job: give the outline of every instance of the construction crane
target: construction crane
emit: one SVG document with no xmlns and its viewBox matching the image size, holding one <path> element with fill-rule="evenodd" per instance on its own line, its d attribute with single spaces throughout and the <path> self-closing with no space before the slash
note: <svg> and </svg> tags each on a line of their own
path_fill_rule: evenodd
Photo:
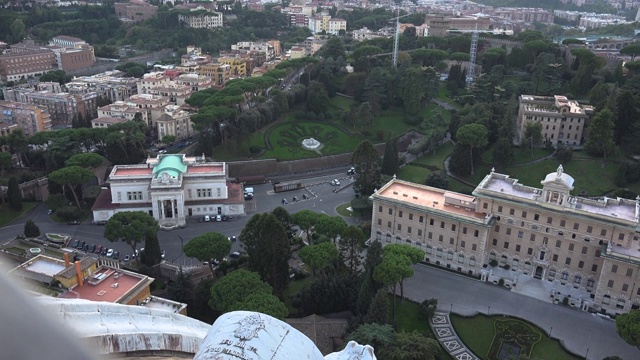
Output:
<svg viewBox="0 0 640 360">
<path fill-rule="evenodd" d="M 408 16 L 412 14 L 406 14 L 406 15 L 398 16 L 388 20 L 396 20 L 396 27 L 394 36 L 393 53 L 392 60 L 393 58 L 393 64 L 394 68 L 397 67 L 399 44 L 400 26 L 399 19 Z M 398 8 L 397 13 L 399 15 L 399 10 Z"/>
<path fill-rule="evenodd" d="M 476 23 L 476 27 L 472 34 L 470 49 L 469 67 L 468 67 L 466 79 L 466 88 L 469 89 L 473 82 L 475 75 L 475 64 L 477 52 L 477 46 L 479 34 Z"/>
</svg>

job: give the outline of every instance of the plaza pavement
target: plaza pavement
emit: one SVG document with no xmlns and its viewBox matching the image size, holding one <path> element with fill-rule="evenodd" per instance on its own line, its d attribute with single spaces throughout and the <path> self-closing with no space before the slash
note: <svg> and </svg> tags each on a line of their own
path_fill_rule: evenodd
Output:
<svg viewBox="0 0 640 360">
<path fill-rule="evenodd" d="M 640 359 L 640 350 L 628 344 L 617 335 L 614 321 L 569 307 L 555 304 L 530 296 L 535 294 L 524 295 L 498 286 L 454 273 L 429 266 L 419 264 L 414 267 L 415 273 L 413 277 L 405 280 L 404 291 L 406 298 L 419 302 L 431 298 L 438 298 L 438 310 L 444 312 L 451 312 L 463 315 L 472 315 L 477 313 L 502 314 L 523 318 L 535 324 L 552 337 L 559 339 L 568 350 L 587 359 L 600 360 L 608 356 L 618 356 L 625 360 Z"/>
</svg>

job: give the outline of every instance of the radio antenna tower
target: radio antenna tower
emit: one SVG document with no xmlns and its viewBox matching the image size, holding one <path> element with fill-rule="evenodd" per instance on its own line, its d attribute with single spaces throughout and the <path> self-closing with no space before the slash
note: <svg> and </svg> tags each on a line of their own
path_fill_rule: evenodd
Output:
<svg viewBox="0 0 640 360">
<path fill-rule="evenodd" d="M 398 8 L 397 13 L 398 17 L 396 17 L 396 25 L 394 37 L 393 51 L 392 58 L 394 68 L 397 68 L 398 57 L 399 43 L 400 24 L 399 21 L 400 17 L 399 14 L 399 10 Z"/>
<path fill-rule="evenodd" d="M 472 34 L 470 49 L 470 56 L 468 70 L 467 68 L 466 85 L 467 89 L 471 88 L 475 75 L 475 66 L 479 33 L 477 29 L 477 23 L 476 27 Z"/>
</svg>

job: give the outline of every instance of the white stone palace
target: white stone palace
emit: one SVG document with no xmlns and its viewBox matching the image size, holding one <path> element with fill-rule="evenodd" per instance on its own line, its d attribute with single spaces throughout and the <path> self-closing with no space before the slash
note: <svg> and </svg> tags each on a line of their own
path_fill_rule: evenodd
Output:
<svg viewBox="0 0 640 360">
<path fill-rule="evenodd" d="M 95 221 L 106 221 L 117 212 L 130 211 L 146 211 L 157 220 L 162 228 L 173 228 L 185 225 L 187 217 L 209 215 L 243 215 L 245 211 L 242 185 L 229 182 L 227 178 L 227 165 L 223 162 L 207 162 L 204 157 L 188 157 L 182 154 L 162 154 L 154 158 L 148 158 L 145 164 L 129 165 L 115 165 L 109 176 L 109 188 L 103 188 L 92 209 Z"/>
<path fill-rule="evenodd" d="M 480 182 L 471 196 L 394 179 L 372 194 L 373 206 L 371 239 L 387 243 L 405 243 L 421 248 L 426 252 L 425 261 L 489 281 L 501 279 L 510 286 L 530 286 L 549 290 L 551 299 L 562 301 L 566 297 L 572 306 L 610 314 L 624 313 L 640 307 L 640 199 L 610 198 L 606 197 L 594 199 L 571 195 L 575 179 L 564 172 L 562 166 L 541 180 L 542 189 L 524 185 L 506 175 L 492 171 Z"/>
</svg>

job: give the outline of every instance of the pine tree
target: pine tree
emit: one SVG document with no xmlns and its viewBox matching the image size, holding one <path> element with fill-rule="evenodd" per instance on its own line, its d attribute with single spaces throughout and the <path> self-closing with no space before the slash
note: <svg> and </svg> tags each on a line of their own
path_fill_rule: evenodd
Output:
<svg viewBox="0 0 640 360">
<path fill-rule="evenodd" d="M 398 173 L 399 166 L 398 151 L 397 147 L 397 143 L 396 139 L 390 139 L 386 144 L 382 165 L 381 173 L 392 176 Z"/>
</svg>

